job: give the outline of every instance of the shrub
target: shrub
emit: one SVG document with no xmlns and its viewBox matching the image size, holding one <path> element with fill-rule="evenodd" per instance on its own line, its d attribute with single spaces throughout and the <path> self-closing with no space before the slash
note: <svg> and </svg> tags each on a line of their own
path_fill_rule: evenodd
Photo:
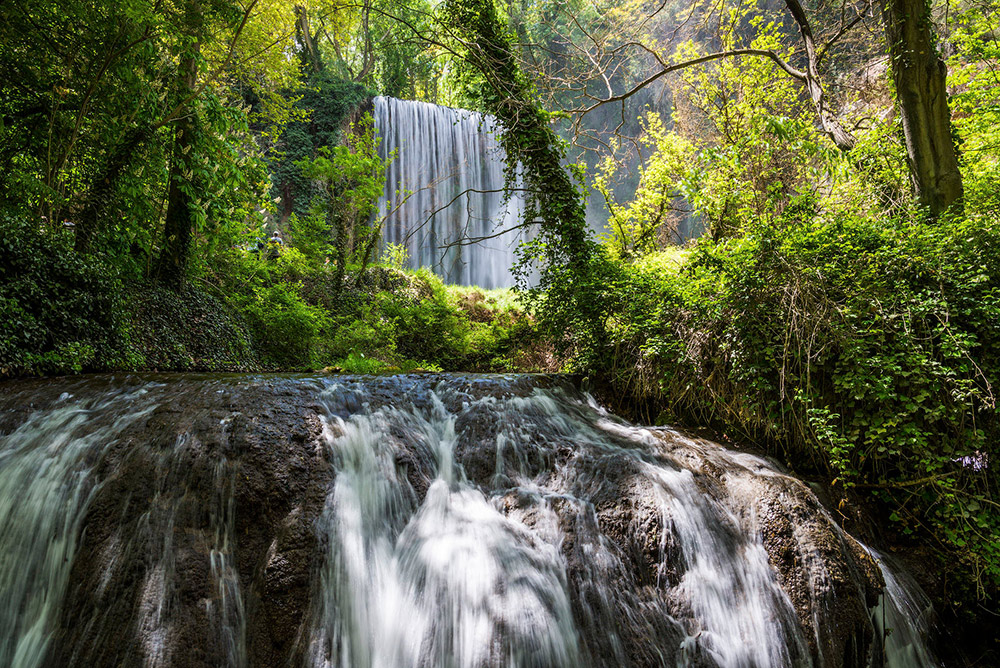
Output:
<svg viewBox="0 0 1000 668">
<path fill-rule="evenodd" d="M 126 346 L 128 336 L 122 319 L 124 297 L 120 278 L 115 267 L 98 255 L 81 255 L 74 252 L 72 232 L 22 217 L 2 216 L 0 220 L 0 376 L 10 375 L 71 373 L 98 368 Z"/>
<path fill-rule="evenodd" d="M 586 351 L 619 397 L 662 410 L 661 418 L 714 426 L 727 434 L 761 442 L 797 468 L 824 471 L 838 483 L 873 496 L 903 533 L 926 531 L 968 570 L 969 580 L 987 588 L 1000 585 L 1000 515 L 996 512 L 998 433 L 994 391 L 1000 375 L 1000 222 L 995 217 L 924 222 L 879 222 L 841 214 L 830 220 L 810 218 L 746 226 L 744 235 L 716 243 L 704 238 L 691 248 L 684 263 L 671 267 L 654 261 L 633 264 L 616 287 L 621 309 L 610 325 L 613 342 L 611 351 Z"/>
</svg>

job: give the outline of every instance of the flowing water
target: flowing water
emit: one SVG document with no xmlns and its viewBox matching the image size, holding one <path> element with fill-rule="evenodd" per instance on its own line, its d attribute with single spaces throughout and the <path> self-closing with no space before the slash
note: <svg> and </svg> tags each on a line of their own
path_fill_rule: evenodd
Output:
<svg viewBox="0 0 1000 668">
<path fill-rule="evenodd" d="M 714 666 L 730 668 L 831 665 L 939 666 L 926 645 L 928 604 L 918 588 L 874 551 L 886 585 L 883 598 L 869 596 L 881 584 L 865 574 L 866 553 L 831 521 L 805 486 L 760 459 L 670 430 L 635 427 L 612 416 L 561 381 L 546 378 L 432 375 L 377 377 L 171 377 L 36 383 L 0 402 L 0 601 L 0 666 L 304 666 L 350 668 L 550 668 L 588 666 Z M 832 655 L 862 657 L 838 663 Z"/>
<path fill-rule="evenodd" d="M 887 668 L 936 668 L 942 665 L 928 646 L 927 639 L 931 633 L 933 611 L 930 601 L 916 583 L 902 570 L 892 567 L 888 557 L 869 547 L 869 551 L 878 563 L 886 585 L 883 594 L 873 613 L 873 618 L 878 635 L 884 639 L 883 651 Z"/>
<path fill-rule="evenodd" d="M 380 151 L 383 157 L 396 154 L 388 166 L 385 191 L 379 202 L 379 214 L 384 217 L 383 242 L 404 245 L 408 251 L 410 268 L 429 267 L 451 283 L 480 286 L 485 288 L 508 287 L 514 283 L 511 273 L 516 246 L 522 237 L 515 228 L 521 221 L 524 202 L 520 194 L 504 195 L 506 157 L 495 136 L 495 124 L 492 118 L 473 112 L 420 102 L 377 96 L 374 101 L 374 120 L 381 140 Z"/>
<path fill-rule="evenodd" d="M 42 666 L 52 638 L 53 622 L 68 582 L 72 560 L 87 508 L 96 488 L 88 475 L 95 459 L 126 423 L 140 416 L 147 408 L 129 410 L 109 424 L 89 429 L 88 420 L 97 412 L 116 412 L 121 406 L 133 404 L 146 390 L 140 389 L 130 393 L 111 392 L 104 396 L 77 401 L 67 394 L 63 395 L 46 411 L 33 414 L 0 443 L 0 576 L 0 665 L 24 668 Z"/>
</svg>

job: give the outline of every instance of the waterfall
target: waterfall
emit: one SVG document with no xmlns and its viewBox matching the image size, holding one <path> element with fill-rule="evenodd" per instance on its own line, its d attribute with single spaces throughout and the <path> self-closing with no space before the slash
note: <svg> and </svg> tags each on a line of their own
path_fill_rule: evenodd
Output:
<svg viewBox="0 0 1000 668">
<path fill-rule="evenodd" d="M 618 666 L 757 668 L 878 665 L 883 651 L 889 668 L 939 667 L 927 646 L 926 599 L 899 569 L 840 530 L 805 484 L 773 468 L 766 460 L 668 429 L 639 427 L 622 421 L 557 377 L 438 375 L 367 377 L 233 376 L 88 379 L 65 390 L 66 380 L 39 381 L 22 391 L 0 395 L 0 595 L 8 604 L 0 608 L 0 665 L 20 668 L 129 666 L 202 668 L 289 665 L 331 668 L 564 668 Z"/>
<path fill-rule="evenodd" d="M 15 668 L 35 668 L 44 666 L 60 605 L 66 590 L 84 516 L 97 487 L 91 477 L 94 461 L 124 427 L 150 409 L 131 407 L 146 390 L 140 388 L 130 393 L 112 392 L 104 396 L 74 401 L 71 394 L 63 392 L 47 411 L 37 412 L 10 434 L 0 439 L 0 602 L 0 665 Z M 110 422 L 95 424 L 92 417 L 100 413 L 116 416 Z"/>
<path fill-rule="evenodd" d="M 492 116 L 426 103 L 379 96 L 374 99 L 374 123 L 381 140 L 380 151 L 383 158 L 395 153 L 396 157 L 388 164 L 385 191 L 378 204 L 379 216 L 385 216 L 382 242 L 403 245 L 408 250 L 410 268 L 428 267 L 448 282 L 490 288 L 511 286 L 514 252 L 522 236 L 514 229 L 520 222 L 524 206 L 523 197 L 516 193 L 509 198 L 504 197 L 505 155 L 495 136 L 496 126 Z"/>
<path fill-rule="evenodd" d="M 877 632 L 882 639 L 886 668 L 938 668 L 942 665 L 932 653 L 926 641 L 930 633 L 929 617 L 933 614 L 931 602 L 917 584 L 905 572 L 891 567 L 888 557 L 871 548 L 867 550 L 876 559 L 885 583 L 885 588 L 878 604 L 873 612 L 873 619 Z"/>
</svg>

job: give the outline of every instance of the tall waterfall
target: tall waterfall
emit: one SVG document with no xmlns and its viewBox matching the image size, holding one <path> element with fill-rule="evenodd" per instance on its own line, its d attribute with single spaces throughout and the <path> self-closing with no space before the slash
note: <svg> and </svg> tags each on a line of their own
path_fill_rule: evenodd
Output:
<svg viewBox="0 0 1000 668">
<path fill-rule="evenodd" d="M 698 668 L 850 667 L 931 668 L 939 665 L 927 648 L 926 599 L 889 562 L 843 533 L 803 483 L 777 471 L 763 459 L 668 429 L 642 428 L 617 419 L 559 378 L 441 375 L 381 377 L 193 376 L 38 381 L 0 389 L 0 663 L 19 668 L 312 666 L 318 668 L 583 668 L 664 666 Z"/>
<path fill-rule="evenodd" d="M 379 202 L 379 216 L 387 216 L 383 232 L 384 243 L 403 244 L 408 250 L 410 267 L 429 267 L 448 282 L 492 288 L 512 286 L 511 269 L 517 244 L 521 237 L 513 228 L 519 223 L 524 204 L 521 195 L 504 198 L 505 155 L 495 136 L 495 125 L 492 118 L 478 113 L 425 103 L 377 96 L 374 101 L 375 126 L 381 139 L 380 151 L 384 157 L 396 152 L 396 158 L 388 165 L 385 191 Z"/>
</svg>

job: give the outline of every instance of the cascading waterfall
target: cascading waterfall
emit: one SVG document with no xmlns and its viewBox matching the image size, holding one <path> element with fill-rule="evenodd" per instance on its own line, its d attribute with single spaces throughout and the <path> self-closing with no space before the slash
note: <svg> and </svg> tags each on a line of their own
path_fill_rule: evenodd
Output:
<svg viewBox="0 0 1000 668">
<path fill-rule="evenodd" d="M 876 630 L 882 639 L 886 668 L 937 668 L 942 665 L 928 647 L 926 640 L 931 632 L 928 617 L 933 613 L 930 601 L 915 582 L 905 573 L 890 567 L 888 558 L 874 549 L 867 548 L 878 563 L 885 583 L 883 594 L 873 613 Z"/>
<path fill-rule="evenodd" d="M 494 499 L 463 479 L 453 460 L 456 416 L 435 397 L 427 411 L 400 410 L 390 407 L 327 424 L 324 435 L 339 472 L 321 521 L 331 546 L 322 580 L 322 612 L 317 617 L 313 665 L 364 668 L 518 666 L 575 667 L 580 661 L 565 578 L 556 546 L 537 539 L 526 527 L 504 516 L 493 504 Z M 437 471 L 420 504 L 406 478 L 398 476 L 393 432 L 405 434 Z M 361 388 L 334 386 L 328 393 L 357 392 Z"/>
<path fill-rule="evenodd" d="M 426 103 L 379 96 L 374 99 L 374 121 L 381 140 L 380 151 L 383 157 L 396 153 L 396 158 L 388 165 L 385 191 L 379 202 L 379 216 L 386 216 L 383 231 L 383 243 L 402 244 L 408 251 L 410 268 L 429 267 L 448 282 L 490 288 L 511 286 L 515 249 L 522 237 L 515 228 L 520 223 L 524 205 L 523 197 L 515 192 L 508 199 L 504 194 L 505 153 L 496 139 L 494 119 L 478 113 Z"/>
<path fill-rule="evenodd" d="M 677 596 L 694 620 L 684 644 L 685 651 L 699 645 L 712 654 L 721 666 L 787 666 L 808 664 L 805 639 L 800 635 L 792 604 L 776 581 L 764 546 L 756 537 L 742 534 L 737 516 L 723 504 L 707 502 L 690 471 L 671 467 L 649 465 L 649 476 L 659 484 L 657 490 L 665 519 L 676 530 L 680 545 L 684 571 L 676 590 Z"/>
<path fill-rule="evenodd" d="M 54 622 L 66 588 L 85 513 L 97 487 L 90 475 L 95 459 L 128 422 L 137 419 L 151 407 L 131 407 L 147 391 L 141 388 L 131 393 L 112 392 L 95 400 L 74 401 L 70 394 L 64 392 L 49 410 L 36 413 L 12 433 L 0 440 L 0 602 L 0 665 L 15 668 L 32 668 L 43 666 L 52 639 Z M 114 422 L 94 428 L 87 419 L 99 412 L 116 412 L 126 409 Z"/>
<path fill-rule="evenodd" d="M 0 596 L 17 603 L 0 608 L 0 666 L 307 666 L 329 668 L 538 668 L 625 666 L 752 668 L 881 665 L 898 668 L 939 666 L 927 646 L 926 600 L 895 568 L 839 530 L 806 486 L 756 457 L 666 429 L 647 429 L 621 422 L 560 381 L 542 378 L 432 375 L 322 378 L 284 376 L 91 380 L 53 401 L 60 380 L 0 405 L 0 527 Z M 886 585 L 880 603 L 876 592 L 879 568 Z"/>
<path fill-rule="evenodd" d="M 225 645 L 226 668 L 244 668 L 246 664 L 245 614 L 240 581 L 233 552 L 233 515 L 235 511 L 232 491 L 236 472 L 223 457 L 216 465 L 215 480 L 218 491 L 216 513 L 213 523 L 215 527 L 214 544 L 210 554 L 211 574 L 218 594 L 209 603 L 209 612 Z"/>
</svg>

